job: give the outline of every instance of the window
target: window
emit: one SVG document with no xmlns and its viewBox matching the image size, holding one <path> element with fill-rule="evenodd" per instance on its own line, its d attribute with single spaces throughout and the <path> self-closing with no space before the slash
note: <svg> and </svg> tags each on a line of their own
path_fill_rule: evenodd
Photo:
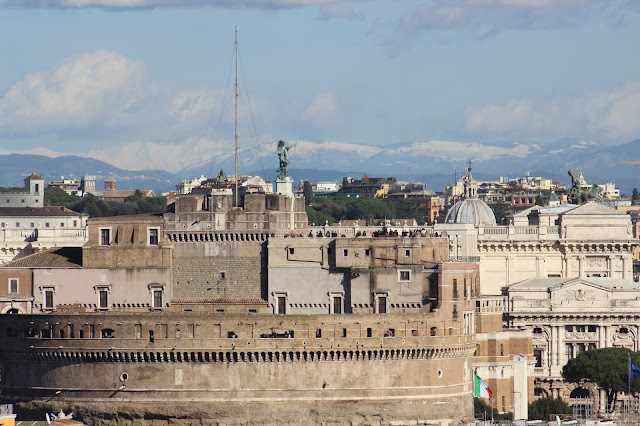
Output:
<svg viewBox="0 0 640 426">
<path fill-rule="evenodd" d="M 45 227 L 48 228 L 50 227 L 50 223 L 48 221 L 46 224 L 45 222 Z"/>
<path fill-rule="evenodd" d="M 588 328 L 588 332 L 593 333 L 597 332 L 596 331 L 596 326 L 594 325 L 589 325 Z"/>
<path fill-rule="evenodd" d="M 284 315 L 288 313 L 288 293 L 283 292 L 281 293 L 273 293 L 274 301 L 274 306 L 275 314 L 279 314 Z"/>
<path fill-rule="evenodd" d="M 148 237 L 149 245 L 159 245 L 159 229 L 157 228 L 149 228 L 148 231 Z"/>
<path fill-rule="evenodd" d="M 153 308 L 158 309 L 162 308 L 162 294 L 162 290 L 158 289 L 154 290 L 153 291 Z"/>
<path fill-rule="evenodd" d="M 409 257 L 410 255 L 410 250 L 405 250 L 405 257 Z"/>
<path fill-rule="evenodd" d="M 330 305 L 330 314 L 341 314 L 344 312 L 343 307 L 344 297 L 344 293 L 340 292 L 338 293 L 329 293 Z"/>
<path fill-rule="evenodd" d="M 109 305 L 109 288 L 107 287 L 98 287 L 97 289 L 98 297 L 99 301 L 98 306 L 99 309 L 108 309 Z"/>
<path fill-rule="evenodd" d="M 568 332 L 573 332 L 573 327 L 574 326 L 568 325 L 566 326 L 565 327 L 565 331 Z"/>
<path fill-rule="evenodd" d="M 47 288 L 43 290 L 44 298 L 44 309 L 48 309 L 51 310 L 55 308 L 54 299 L 54 289 L 52 288 Z"/>
<path fill-rule="evenodd" d="M 11 294 L 15 294 L 19 293 L 19 280 L 16 278 L 10 278 L 9 281 L 9 293 Z"/>
<path fill-rule="evenodd" d="M 453 298 L 458 298 L 458 292 L 457 283 L 457 279 L 453 279 Z"/>
<path fill-rule="evenodd" d="M 100 231 L 100 245 L 105 246 L 106 246 L 110 245 L 111 241 L 111 229 L 109 228 L 101 228 Z"/>
<path fill-rule="evenodd" d="M 410 271 L 406 270 L 401 270 L 403 271 L 399 271 L 399 275 L 398 280 L 401 281 L 410 281 Z"/>
<path fill-rule="evenodd" d="M 64 228 L 65 227 L 65 223 L 63 222 L 61 222 L 60 225 L 61 228 Z"/>
<path fill-rule="evenodd" d="M 385 293 L 374 293 L 374 304 L 375 312 L 377 313 L 386 314 L 388 310 L 388 293 L 384 292 Z"/>
<path fill-rule="evenodd" d="M 74 220 L 73 223 L 73 227 L 77 227 L 77 220 Z"/>
<path fill-rule="evenodd" d="M 368 256 L 370 255 L 370 249 L 365 249 L 365 255 Z"/>
<path fill-rule="evenodd" d="M 293 255 L 295 251 L 294 248 L 290 247 L 289 250 L 289 254 Z"/>
<path fill-rule="evenodd" d="M 542 350 L 538 349 L 534 349 L 533 353 L 534 355 L 535 361 L 536 359 L 535 366 L 537 368 L 541 368 L 542 366 Z"/>
<path fill-rule="evenodd" d="M 16 222 L 16 227 L 20 227 L 20 222 Z"/>
<path fill-rule="evenodd" d="M 33 222 L 31 222 L 30 225 L 31 228 L 35 227 L 35 223 Z"/>
<path fill-rule="evenodd" d="M 343 255 L 346 256 L 348 256 L 348 250 L 346 249 L 343 250 Z"/>
</svg>

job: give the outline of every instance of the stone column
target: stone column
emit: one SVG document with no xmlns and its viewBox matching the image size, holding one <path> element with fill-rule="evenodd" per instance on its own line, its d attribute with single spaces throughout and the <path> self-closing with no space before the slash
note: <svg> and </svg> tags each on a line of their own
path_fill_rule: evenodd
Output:
<svg viewBox="0 0 640 426">
<path fill-rule="evenodd" d="M 537 258 L 536 256 L 537 268 L 537 277 L 539 278 L 543 278 L 545 277 L 545 273 L 544 268 L 545 264 L 544 257 L 540 256 L 538 256 Z"/>
<path fill-rule="evenodd" d="M 578 255 L 579 267 L 579 273 L 578 277 L 580 278 L 584 278 L 585 274 L 584 273 L 585 261 L 586 257 L 584 255 L 580 255 L 579 257 Z"/>
<path fill-rule="evenodd" d="M 515 278 L 515 264 L 514 266 L 515 261 L 515 257 L 513 256 L 506 256 L 506 281 L 507 285 L 511 284 L 514 282 Z"/>
<path fill-rule="evenodd" d="M 570 262 L 571 256 L 567 254 L 562 257 L 562 262 L 564 266 L 563 269 L 561 276 L 565 278 L 570 277 L 571 272 L 570 267 Z"/>
<path fill-rule="evenodd" d="M 626 280 L 630 279 L 629 274 L 629 269 L 630 271 L 629 264 L 629 256 L 627 255 L 623 255 L 622 257 L 621 255 L 623 271 L 622 272 L 622 278 Z"/>
<path fill-rule="evenodd" d="M 605 347 L 611 347 L 611 338 L 612 340 L 611 331 L 611 326 L 607 325 L 606 327 L 605 325 Z"/>
<path fill-rule="evenodd" d="M 551 335 L 550 338 L 550 352 L 551 356 L 550 361 L 551 365 L 550 366 L 551 374 L 553 374 L 554 367 L 557 365 L 557 327 L 553 325 L 550 328 Z"/>
<path fill-rule="evenodd" d="M 613 255 L 609 255 L 607 256 L 608 268 L 608 276 L 610 277 L 614 277 L 615 269 L 615 260 Z"/>
<path fill-rule="evenodd" d="M 605 326 L 599 325 L 597 331 L 598 329 L 598 336 L 599 344 L 598 348 L 604 348 L 606 344 L 605 335 Z"/>
<path fill-rule="evenodd" d="M 565 357 L 565 344 L 564 346 L 565 338 L 565 333 L 564 326 L 557 326 L 557 335 L 558 345 L 557 354 L 558 352 L 557 363 L 560 370 L 566 362 Z"/>
</svg>

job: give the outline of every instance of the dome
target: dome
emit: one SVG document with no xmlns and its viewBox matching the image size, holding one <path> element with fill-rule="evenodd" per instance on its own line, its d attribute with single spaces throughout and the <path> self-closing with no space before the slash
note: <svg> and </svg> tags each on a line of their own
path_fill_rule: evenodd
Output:
<svg viewBox="0 0 640 426">
<path fill-rule="evenodd" d="M 460 201 L 453 205 L 446 217 L 445 223 L 472 224 L 476 226 L 480 225 L 487 226 L 496 226 L 496 220 L 492 210 L 485 202 L 477 198 L 469 198 Z"/>
</svg>

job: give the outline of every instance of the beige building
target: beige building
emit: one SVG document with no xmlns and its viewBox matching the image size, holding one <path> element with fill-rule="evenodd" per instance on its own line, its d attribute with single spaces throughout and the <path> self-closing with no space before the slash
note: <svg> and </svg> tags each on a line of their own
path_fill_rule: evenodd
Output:
<svg viewBox="0 0 640 426">
<path fill-rule="evenodd" d="M 592 386 L 585 388 L 564 382 L 561 376 L 562 367 L 572 358 L 588 350 L 609 347 L 624 347 L 636 351 L 640 350 L 640 316 L 638 312 L 640 305 L 640 283 L 619 278 L 586 277 L 582 278 L 537 278 L 525 280 L 505 287 L 504 292 L 507 302 L 505 321 L 508 327 L 530 330 L 533 336 L 535 391 L 536 395 L 559 397 L 570 403 L 578 403 L 577 397 L 591 397 L 600 402 L 600 408 L 604 409 L 606 398 Z"/>
</svg>

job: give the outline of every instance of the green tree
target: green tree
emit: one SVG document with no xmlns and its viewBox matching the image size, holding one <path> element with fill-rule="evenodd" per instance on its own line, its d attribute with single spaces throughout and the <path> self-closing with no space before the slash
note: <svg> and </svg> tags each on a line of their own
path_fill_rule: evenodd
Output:
<svg viewBox="0 0 640 426">
<path fill-rule="evenodd" d="M 311 184 L 308 180 L 305 180 L 303 184 L 303 194 L 305 198 L 305 205 L 309 205 L 313 203 L 314 201 L 314 196 Z"/>
<path fill-rule="evenodd" d="M 633 188 L 632 195 L 632 199 L 633 201 L 640 200 L 640 195 L 637 188 Z"/>
<path fill-rule="evenodd" d="M 539 206 L 544 206 L 544 199 L 542 195 L 540 194 L 538 194 L 535 199 L 535 204 Z"/>
<path fill-rule="evenodd" d="M 629 367 L 628 360 L 630 355 L 636 365 L 640 365 L 640 355 L 625 348 L 610 347 L 587 351 L 570 360 L 563 368 L 562 375 L 565 380 L 569 382 L 579 383 L 583 381 L 594 382 L 607 393 L 608 407 L 610 411 L 614 410 L 618 392 L 627 392 L 628 388 Z M 640 390 L 640 380 L 636 379 L 632 383 L 632 390 L 636 391 Z"/>
<path fill-rule="evenodd" d="M 528 407 L 528 412 L 529 420 L 538 420 L 549 421 L 552 415 L 569 414 L 572 412 L 570 407 L 560 398 L 544 397 L 533 401 Z"/>
<path fill-rule="evenodd" d="M 81 200 L 80 197 L 68 195 L 63 189 L 56 187 L 49 187 L 44 189 L 44 201 L 45 205 L 50 206 L 63 206 L 68 207 L 77 202 Z"/>
<path fill-rule="evenodd" d="M 474 397 L 474 414 L 476 419 L 486 420 L 490 420 L 492 417 L 492 407 L 482 398 Z M 513 420 L 513 412 L 499 413 L 494 406 L 493 411 L 493 420 Z"/>
<path fill-rule="evenodd" d="M 308 218 L 308 222 L 317 226 L 323 226 L 326 222 L 330 225 L 334 223 L 335 219 L 331 216 L 321 211 L 316 211 L 311 207 L 307 205 L 306 210 Z"/>
<path fill-rule="evenodd" d="M 414 203 L 404 199 L 398 200 L 391 200 L 389 201 L 392 206 L 395 213 L 393 218 L 400 219 L 415 219 L 419 225 L 424 225 L 424 217 Z"/>
<path fill-rule="evenodd" d="M 510 206 L 506 204 L 501 200 L 498 200 L 496 204 L 491 207 L 493 211 L 497 224 L 502 224 L 505 217 L 509 215 L 511 212 Z"/>
</svg>

